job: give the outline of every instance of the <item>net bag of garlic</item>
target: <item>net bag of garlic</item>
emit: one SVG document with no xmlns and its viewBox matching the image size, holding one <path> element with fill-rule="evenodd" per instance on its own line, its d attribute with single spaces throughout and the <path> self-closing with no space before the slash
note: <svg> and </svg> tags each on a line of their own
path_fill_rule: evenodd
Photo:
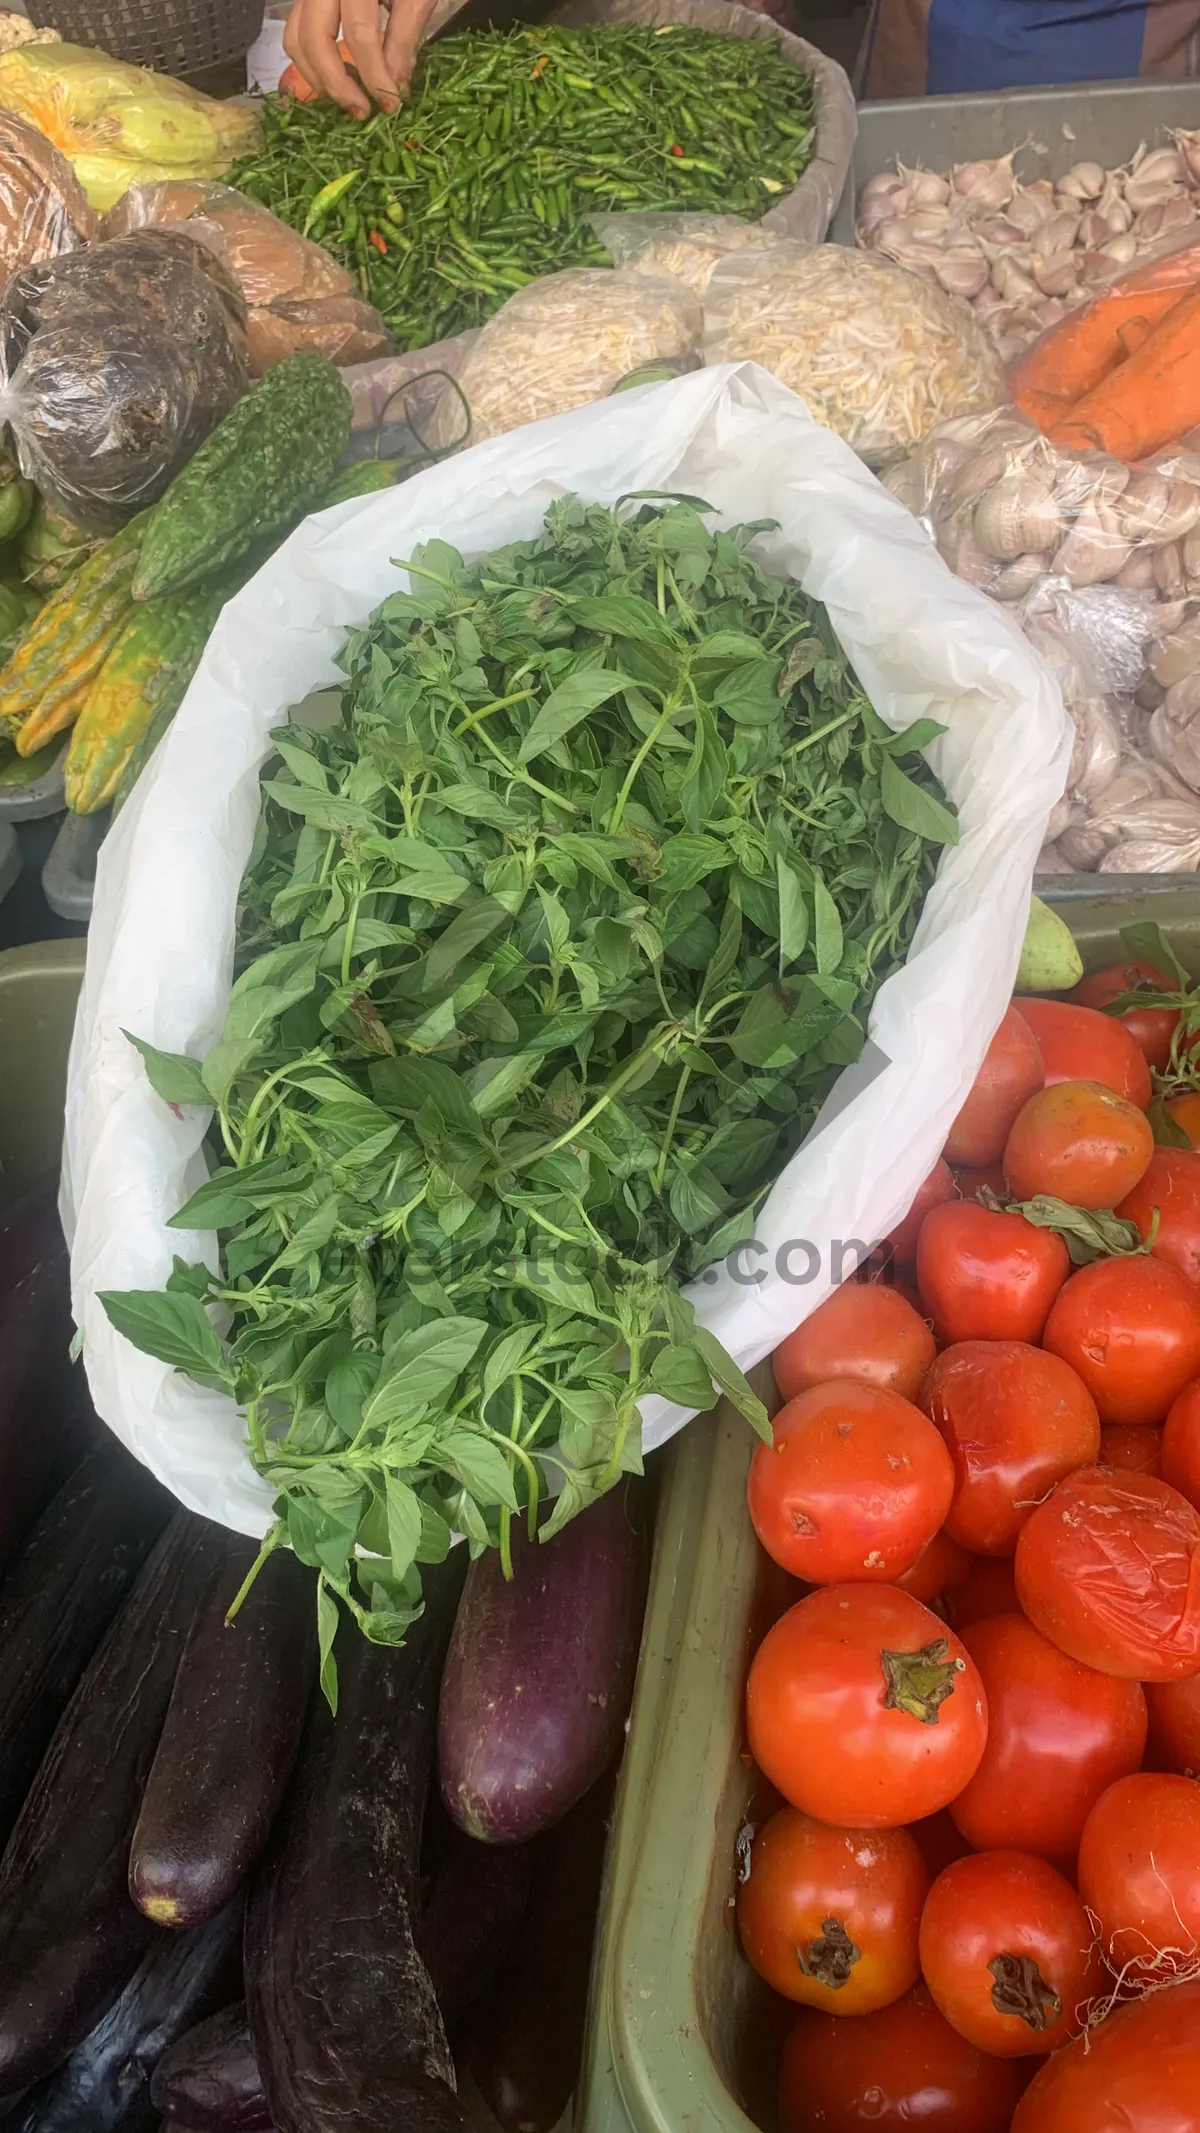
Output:
<svg viewBox="0 0 1200 2133">
<path fill-rule="evenodd" d="M 469 441 L 474 443 L 604 397 L 632 372 L 663 358 L 697 368 L 702 315 L 695 299 L 680 281 L 625 270 L 569 269 L 536 280 L 510 298 L 480 331 L 452 387 L 447 384 L 434 412 L 429 442 L 438 450 L 462 441 L 464 399 L 471 418 Z"/>
<path fill-rule="evenodd" d="M 832 245 L 813 248 L 787 243 L 734 253 L 714 269 L 703 304 L 705 363 L 756 361 L 804 398 L 813 417 L 842 437 L 872 467 L 881 468 L 907 454 L 943 420 L 995 409 L 1004 399 L 1003 373 L 966 305 L 884 259 Z"/>
<path fill-rule="evenodd" d="M 1051 865 L 1124 872 L 1193 870 L 1197 863 L 1200 804 L 1200 446 L 1176 445 L 1137 466 L 1104 454 L 1061 450 L 1026 417 L 1009 407 L 986 417 L 951 421 L 929 436 L 913 458 L 886 475 L 887 487 L 924 521 L 955 573 L 1005 604 L 1057 674 L 1078 738 L 1063 803 L 1050 825 Z M 1140 774 L 1117 809 L 1118 777 L 1134 769 Z"/>
<path fill-rule="evenodd" d="M 684 282 L 696 297 L 703 299 L 715 267 L 732 252 L 768 242 L 759 227 L 732 215 L 646 211 L 626 213 L 600 213 L 587 218 L 600 243 L 609 251 L 615 267 L 653 275 L 671 275 Z"/>
<path fill-rule="evenodd" d="M 1014 154 L 957 165 L 947 173 L 899 168 L 875 174 L 858 193 L 857 242 L 969 302 L 1004 363 L 1012 363 L 1043 333 L 1118 273 L 1145 262 L 1166 239 L 1200 231 L 1200 133 L 1178 133 L 1171 145 L 1139 150 L 1129 163 L 1109 170 L 1095 162 L 1079 161 L 1059 177 L 1039 176 L 1026 184 L 1014 173 Z M 1021 152 L 1027 163 L 1035 151 Z"/>
</svg>

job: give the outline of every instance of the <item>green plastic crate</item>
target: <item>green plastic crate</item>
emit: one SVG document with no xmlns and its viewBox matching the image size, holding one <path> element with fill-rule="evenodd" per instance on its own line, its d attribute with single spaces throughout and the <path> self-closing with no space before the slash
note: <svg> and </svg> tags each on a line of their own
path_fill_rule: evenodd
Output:
<svg viewBox="0 0 1200 2133">
<path fill-rule="evenodd" d="M 583 2073 L 574 2121 L 581 2133 L 772 2133 L 778 2046 L 794 2015 L 763 1988 L 739 1950 L 734 1914 L 735 1850 L 739 1829 L 753 1816 L 756 1779 L 744 1751 L 741 1704 L 748 1661 L 787 1587 L 755 1542 L 745 1506 L 745 1477 L 756 1439 L 742 1419 L 725 1407 L 688 1427 L 673 1446 L 659 1520 L 640 1670 L 613 1830 Z M 1164 879 L 1149 889 L 1055 893 L 1090 969 L 1118 959 L 1121 926 L 1154 918 L 1191 972 L 1200 973 L 1200 890 Z"/>
<path fill-rule="evenodd" d="M 0 952 L 0 1199 L 9 1200 L 36 1178 L 58 1167 L 61 1155 L 67 1058 L 84 966 L 85 942 L 69 939 L 35 943 Z"/>
</svg>

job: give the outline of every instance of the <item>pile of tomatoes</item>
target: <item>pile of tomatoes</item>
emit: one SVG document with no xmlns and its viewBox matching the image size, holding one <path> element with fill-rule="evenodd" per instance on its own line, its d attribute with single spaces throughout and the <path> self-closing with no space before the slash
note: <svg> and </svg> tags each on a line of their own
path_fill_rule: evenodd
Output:
<svg viewBox="0 0 1200 2133">
<path fill-rule="evenodd" d="M 1164 1005 L 1107 1015 L 1100 1005 L 1164 975 L 1124 965 L 1085 981 L 1082 999 L 1013 1003 L 935 1170 L 892 1240 L 886 1276 L 846 1283 L 781 1345 L 774 1360 L 782 1407 L 749 1472 L 748 1503 L 759 1541 L 799 1588 L 753 1654 L 745 1720 L 752 1759 L 783 1802 L 744 1846 L 736 1912 L 745 1955 L 775 1992 L 802 2009 L 782 2051 L 781 2133 L 906 2129 L 951 2133 L 1200 2133 L 1200 1396 L 1200 1151 L 1156 1144 L 1168 1060 L 1178 1069 L 1180 1009 Z M 1183 1105 L 1166 1134 L 1185 1141 Z"/>
</svg>

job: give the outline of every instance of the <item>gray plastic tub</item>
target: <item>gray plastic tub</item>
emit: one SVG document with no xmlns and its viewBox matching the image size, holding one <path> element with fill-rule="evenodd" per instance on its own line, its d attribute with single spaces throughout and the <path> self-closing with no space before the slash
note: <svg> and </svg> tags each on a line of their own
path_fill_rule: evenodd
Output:
<svg viewBox="0 0 1200 2133">
<path fill-rule="evenodd" d="M 63 919 L 86 924 L 91 916 L 97 855 L 111 819 L 108 809 L 93 815 L 66 814 L 42 871 L 42 892 L 50 909 Z"/>
<path fill-rule="evenodd" d="M 872 176 L 901 162 L 942 171 L 956 163 L 1017 151 L 1016 168 L 1023 179 L 1059 175 L 1084 158 L 1109 166 L 1126 161 L 1142 143 L 1158 145 L 1172 129 L 1200 126 L 1200 85 L 1193 81 L 1132 80 L 1068 87 L 1010 91 L 996 94 L 883 100 L 859 105 L 857 138 L 848 180 L 829 230 L 830 241 L 853 245 L 856 191 Z"/>
</svg>

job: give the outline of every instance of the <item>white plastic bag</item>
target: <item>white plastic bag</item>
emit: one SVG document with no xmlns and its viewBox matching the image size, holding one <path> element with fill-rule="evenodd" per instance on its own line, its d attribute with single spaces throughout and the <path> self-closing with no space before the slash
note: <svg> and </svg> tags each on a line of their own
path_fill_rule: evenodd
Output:
<svg viewBox="0 0 1200 2133">
<path fill-rule="evenodd" d="M 168 1230 L 167 1221 L 205 1177 L 205 1112 L 173 1109 L 153 1094 L 126 1029 L 164 1049 L 202 1056 L 220 1033 L 230 987 L 236 900 L 259 809 L 258 772 L 287 708 L 340 678 L 332 655 L 398 581 L 393 559 L 437 535 L 472 557 L 536 532 L 551 500 L 569 490 L 607 504 L 632 491 L 682 491 L 707 497 L 725 522 L 776 517 L 781 530 L 762 539 L 763 560 L 823 600 L 874 704 L 895 729 L 930 715 L 947 725 L 930 758 L 959 810 L 961 842 L 944 855 L 905 966 L 878 993 L 865 1057 L 843 1076 L 810 1138 L 774 1187 L 757 1224 L 757 1246 L 693 1285 L 696 1308 L 745 1368 L 762 1358 L 834 1285 L 837 1242 L 874 1242 L 896 1222 L 932 1166 L 1011 990 L 1028 908 L 1031 874 L 1050 810 L 1063 788 L 1074 737 L 1051 676 L 999 609 L 950 575 L 922 529 L 801 401 L 755 365 L 736 365 L 646 387 L 493 440 L 429 469 L 400 488 L 347 503 L 306 522 L 223 612 L 179 714 L 100 852 L 87 964 L 69 1069 L 62 1206 L 72 1250 L 73 1301 L 95 1405 L 119 1436 L 191 1508 L 249 1533 L 266 1529 L 270 1492 L 251 1470 L 235 1405 L 132 1348 L 111 1328 L 96 1292 L 162 1285 L 175 1254 L 215 1264 L 213 1237 Z M 686 1413 L 657 1398 L 643 1407 L 647 1448 L 678 1430 Z"/>
</svg>

